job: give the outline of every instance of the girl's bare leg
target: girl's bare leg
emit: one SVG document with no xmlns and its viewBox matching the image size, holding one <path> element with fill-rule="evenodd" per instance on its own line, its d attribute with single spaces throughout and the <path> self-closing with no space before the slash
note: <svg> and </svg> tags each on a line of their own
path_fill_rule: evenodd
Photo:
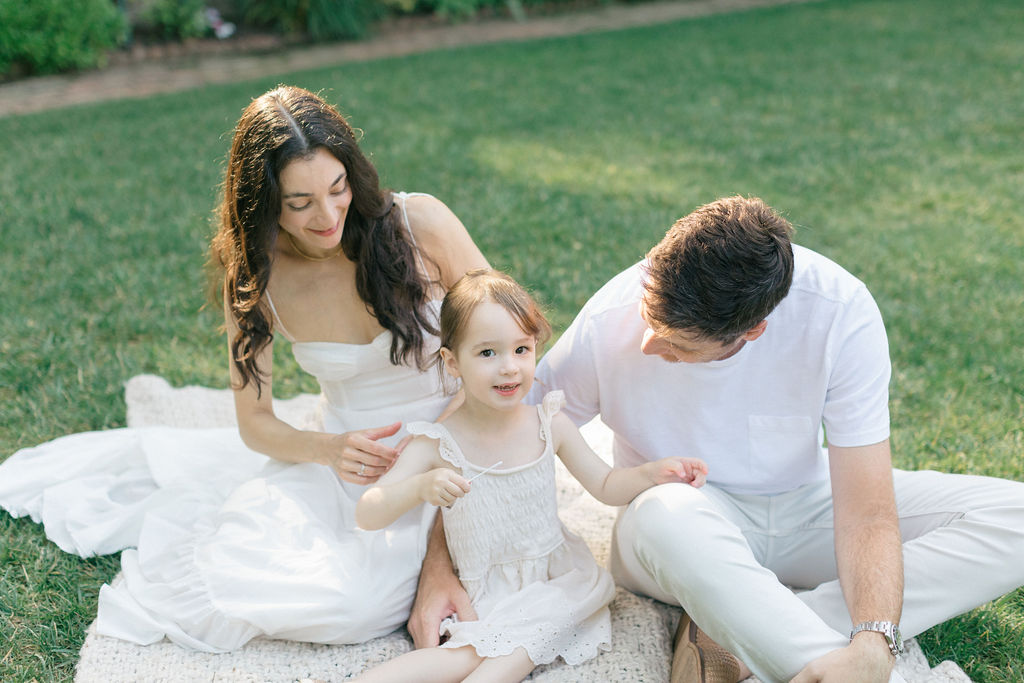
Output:
<svg viewBox="0 0 1024 683">
<path fill-rule="evenodd" d="M 535 666 L 528 656 L 526 650 L 522 648 L 518 648 L 508 655 L 491 658 L 486 658 L 464 679 L 465 683 L 518 683 L 531 673 Z"/>
<path fill-rule="evenodd" d="M 411 651 L 366 671 L 352 680 L 359 683 L 407 683 L 411 681 L 426 683 L 457 683 L 467 678 L 484 660 L 469 646 L 458 648 L 445 648 L 435 647 Z"/>
</svg>

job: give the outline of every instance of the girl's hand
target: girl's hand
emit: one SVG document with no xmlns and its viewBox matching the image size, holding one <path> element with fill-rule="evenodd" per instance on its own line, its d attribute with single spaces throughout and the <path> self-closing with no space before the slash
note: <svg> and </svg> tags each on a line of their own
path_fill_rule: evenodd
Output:
<svg viewBox="0 0 1024 683">
<path fill-rule="evenodd" d="M 352 483 L 364 485 L 375 483 L 380 477 L 390 469 L 401 450 L 408 443 L 408 438 L 399 444 L 399 448 L 392 448 L 378 442 L 378 440 L 392 436 L 401 428 L 401 421 L 388 426 L 354 431 L 336 435 L 328 434 L 317 462 L 328 465 L 344 480 Z"/>
<path fill-rule="evenodd" d="M 706 463 L 698 458 L 671 457 L 646 464 L 654 485 L 677 482 L 688 483 L 696 488 L 703 486 L 706 482 L 706 477 L 708 470 Z"/>
<path fill-rule="evenodd" d="M 425 502 L 437 506 L 449 506 L 457 499 L 469 492 L 470 484 L 465 478 L 453 470 L 446 467 L 440 467 L 420 475 L 421 479 L 418 488 L 420 498 Z"/>
</svg>

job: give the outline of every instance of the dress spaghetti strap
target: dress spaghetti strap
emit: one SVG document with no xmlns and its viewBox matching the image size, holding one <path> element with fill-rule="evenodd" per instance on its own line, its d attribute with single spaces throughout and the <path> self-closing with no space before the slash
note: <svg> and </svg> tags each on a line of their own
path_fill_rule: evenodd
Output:
<svg viewBox="0 0 1024 683">
<path fill-rule="evenodd" d="M 264 294 L 265 299 L 271 311 L 275 328 L 278 330 L 287 341 L 294 343 L 295 341 L 294 337 L 289 333 L 281 321 L 271 298 L 269 291 L 268 289 Z"/>
<path fill-rule="evenodd" d="M 400 206 L 402 213 L 404 224 L 417 257 L 421 271 L 425 276 L 427 272 L 421 253 L 412 230 L 408 217 L 406 207 L 406 201 L 409 196 L 417 196 L 434 197 L 426 193 L 414 193 L 400 192 L 395 194 L 400 200 Z"/>
</svg>

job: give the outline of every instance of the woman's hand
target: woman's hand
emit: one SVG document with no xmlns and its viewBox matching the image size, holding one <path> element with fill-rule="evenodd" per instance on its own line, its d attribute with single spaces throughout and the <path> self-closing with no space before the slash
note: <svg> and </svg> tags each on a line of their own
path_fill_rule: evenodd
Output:
<svg viewBox="0 0 1024 683">
<path fill-rule="evenodd" d="M 404 440 L 397 449 L 379 443 L 379 440 L 395 435 L 401 427 L 401 421 L 388 426 L 354 431 L 336 435 L 327 435 L 318 461 L 329 466 L 345 481 L 362 485 L 373 484 L 391 468 L 408 439 Z"/>
<path fill-rule="evenodd" d="M 670 457 L 655 461 L 647 464 L 648 472 L 654 485 L 679 482 L 688 483 L 695 487 L 703 486 L 706 482 L 706 477 L 708 470 L 706 463 L 699 458 Z"/>
<path fill-rule="evenodd" d="M 457 499 L 469 492 L 470 484 L 465 478 L 453 470 L 446 467 L 439 467 L 422 474 L 418 488 L 420 498 L 426 503 L 437 506 L 449 506 Z"/>
</svg>

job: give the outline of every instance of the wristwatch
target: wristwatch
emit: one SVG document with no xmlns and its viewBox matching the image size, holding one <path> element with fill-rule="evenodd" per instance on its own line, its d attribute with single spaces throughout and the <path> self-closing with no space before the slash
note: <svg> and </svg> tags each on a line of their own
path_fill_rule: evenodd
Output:
<svg viewBox="0 0 1024 683">
<path fill-rule="evenodd" d="M 881 633 L 884 636 L 890 651 L 896 657 L 901 656 L 904 652 L 904 645 L 901 633 L 898 626 L 895 623 L 887 621 L 869 621 L 862 622 L 854 626 L 850 634 L 851 641 L 856 634 L 862 631 L 872 631 Z"/>
</svg>

